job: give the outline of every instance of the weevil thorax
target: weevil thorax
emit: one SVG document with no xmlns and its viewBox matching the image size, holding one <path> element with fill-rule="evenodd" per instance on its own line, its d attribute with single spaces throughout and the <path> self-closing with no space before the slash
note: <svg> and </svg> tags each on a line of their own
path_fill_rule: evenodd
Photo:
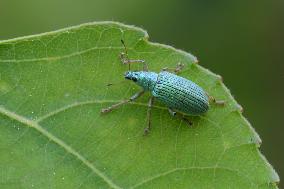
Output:
<svg viewBox="0 0 284 189">
<path fill-rule="evenodd" d="M 140 71 L 129 71 L 125 73 L 125 78 L 133 81 L 138 85 L 142 87 L 145 90 L 151 91 L 153 90 L 157 80 L 158 74 L 154 72 Z"/>
</svg>

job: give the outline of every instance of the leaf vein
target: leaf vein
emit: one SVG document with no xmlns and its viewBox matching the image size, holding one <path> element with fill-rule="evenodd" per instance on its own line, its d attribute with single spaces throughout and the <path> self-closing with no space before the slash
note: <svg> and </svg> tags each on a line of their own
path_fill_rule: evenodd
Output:
<svg viewBox="0 0 284 189">
<path fill-rule="evenodd" d="M 179 168 L 175 168 L 153 176 L 138 183 L 131 187 L 129 188 L 133 189 L 145 184 L 149 182 L 162 177 L 178 171 L 184 171 L 197 169 L 200 170 L 211 170 L 209 169 L 217 170 L 215 169 L 226 170 L 235 173 L 247 179 L 252 185 L 256 185 L 252 180 L 245 175 L 242 174 L 237 170 L 225 167 L 218 167 L 214 166 L 212 167 L 188 167 L 182 168 L 184 167 Z"/>
<path fill-rule="evenodd" d="M 109 178 L 105 175 L 93 165 L 93 164 L 80 154 L 74 149 L 63 141 L 47 131 L 40 125 L 36 122 L 32 120 L 26 118 L 22 116 L 10 111 L 6 109 L 2 106 L 0 106 L 0 113 L 9 118 L 17 121 L 29 127 L 33 128 L 46 137 L 64 149 L 69 153 L 79 160 L 86 166 L 91 169 L 94 173 L 100 177 L 111 187 L 117 189 L 122 188 L 117 185 Z"/>
<path fill-rule="evenodd" d="M 109 103 L 116 103 L 122 101 L 120 100 L 88 100 L 90 101 L 76 102 L 73 103 L 62 107 L 48 113 L 40 117 L 36 120 L 34 121 L 38 123 L 48 118 L 57 114 L 65 111 L 69 109 L 86 105 L 98 104 Z M 130 104 L 142 106 L 147 106 L 147 104 L 143 103 L 136 102 L 132 102 L 128 104 Z M 167 108 L 166 107 L 158 106 L 154 105 L 153 107 L 155 108 L 167 110 Z"/>
<path fill-rule="evenodd" d="M 107 47 L 93 47 L 85 50 L 79 51 L 65 55 L 60 56 L 48 57 L 39 58 L 23 59 L 19 59 L 21 60 L 14 59 L 0 60 L 0 62 L 17 62 L 15 63 L 22 62 L 27 62 L 44 61 L 53 61 L 68 58 L 75 56 L 81 55 L 88 52 L 95 50 L 103 50 L 120 49 L 124 49 L 121 47 L 116 47 L 111 46 Z"/>
</svg>

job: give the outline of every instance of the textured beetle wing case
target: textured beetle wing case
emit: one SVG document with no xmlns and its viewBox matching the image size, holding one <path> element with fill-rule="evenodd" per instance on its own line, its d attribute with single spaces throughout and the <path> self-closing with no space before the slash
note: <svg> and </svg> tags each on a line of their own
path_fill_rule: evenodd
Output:
<svg viewBox="0 0 284 189">
<path fill-rule="evenodd" d="M 194 115 L 198 115 L 204 113 L 208 110 L 209 106 L 209 102 L 207 94 L 205 93 L 203 89 L 193 82 L 189 80 L 168 72 L 160 72 L 158 76 L 157 82 L 152 92 L 153 96 L 166 105 L 170 108 L 189 114 Z"/>
</svg>

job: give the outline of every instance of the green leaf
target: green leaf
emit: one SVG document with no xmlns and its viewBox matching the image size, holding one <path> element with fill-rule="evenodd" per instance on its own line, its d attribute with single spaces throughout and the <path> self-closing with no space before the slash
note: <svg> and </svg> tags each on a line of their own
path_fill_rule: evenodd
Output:
<svg viewBox="0 0 284 189">
<path fill-rule="evenodd" d="M 168 46 L 149 42 L 147 33 L 138 28 L 113 22 L 99 22 L 86 24 L 49 33 L 3 41 L 0 44 L 0 188 L 147 188 L 277 188 L 278 176 L 259 151 L 260 139 L 248 122 L 241 114 L 241 109 L 222 82 L 221 77 L 196 64 L 197 60 L 194 56 Z M 143 136 L 143 131 L 146 126 L 147 103 L 149 94 L 106 115 L 100 115 L 100 109 L 129 97 L 140 89 L 132 82 L 124 80 L 123 74 L 129 67 L 122 65 L 118 56 L 123 49 L 121 38 L 126 42 L 130 58 L 145 60 L 151 70 L 158 72 L 164 67 L 173 67 L 179 62 L 187 65 L 181 75 L 199 84 L 211 95 L 227 102 L 223 108 L 212 104 L 208 114 L 191 118 L 194 124 L 191 128 L 179 119 L 171 117 L 164 106 L 156 101 L 152 113 L 152 129 L 148 136 Z M 142 69 L 142 65 L 136 64 L 131 69 Z M 107 88 L 107 83 L 117 83 Z"/>
</svg>

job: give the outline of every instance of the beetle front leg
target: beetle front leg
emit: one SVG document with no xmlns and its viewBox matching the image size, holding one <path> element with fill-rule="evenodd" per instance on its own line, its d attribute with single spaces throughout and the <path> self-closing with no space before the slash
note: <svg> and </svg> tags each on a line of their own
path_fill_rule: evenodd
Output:
<svg viewBox="0 0 284 189">
<path fill-rule="evenodd" d="M 126 53 L 122 52 L 119 57 L 120 57 L 121 62 L 124 64 L 128 64 L 129 66 L 129 71 L 130 69 L 130 64 L 135 63 L 142 63 L 143 65 L 143 69 L 144 71 L 148 71 L 148 67 L 144 60 L 138 59 L 129 59 Z"/>
<path fill-rule="evenodd" d="M 144 94 L 145 91 L 143 90 L 135 94 L 131 97 L 128 99 L 122 101 L 118 103 L 113 105 L 106 108 L 103 108 L 101 111 L 101 113 L 107 113 L 113 110 L 114 109 L 118 108 L 120 106 L 128 103 L 135 100 Z"/>
<path fill-rule="evenodd" d="M 120 59 L 123 64 L 128 64 L 129 66 L 129 71 L 130 69 L 130 64 L 133 63 L 143 63 L 143 69 L 144 71 L 148 71 L 148 67 L 144 60 L 137 59 L 135 60 L 130 60 L 128 57 L 128 52 L 125 44 L 123 40 L 121 38 L 121 43 L 123 44 L 124 48 L 124 52 L 123 52 L 119 55 Z"/>
<path fill-rule="evenodd" d="M 144 130 L 144 135 L 147 135 L 149 132 L 151 128 L 151 112 L 154 101 L 154 97 L 152 97 L 154 96 L 150 97 L 148 104 L 147 117 L 147 126 Z"/>
</svg>

